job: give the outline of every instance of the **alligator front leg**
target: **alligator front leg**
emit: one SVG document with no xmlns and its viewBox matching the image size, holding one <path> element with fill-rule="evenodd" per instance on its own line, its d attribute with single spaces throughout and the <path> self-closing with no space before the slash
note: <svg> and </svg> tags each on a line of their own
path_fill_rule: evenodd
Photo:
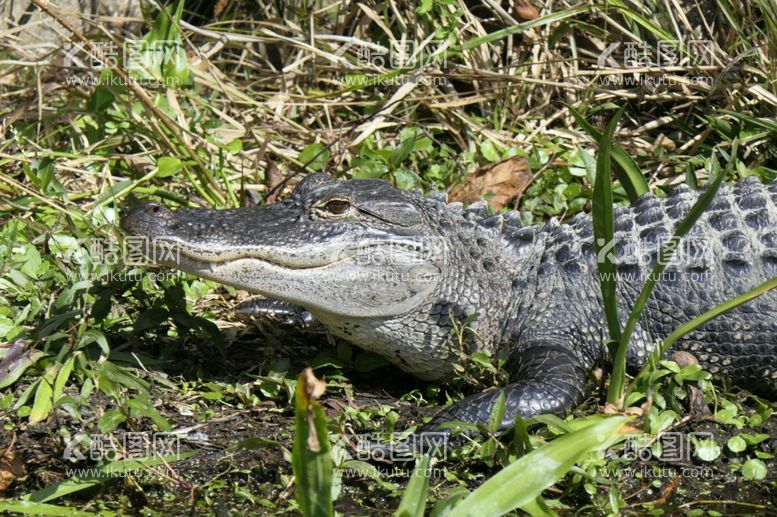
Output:
<svg viewBox="0 0 777 517">
<path fill-rule="evenodd" d="M 560 344 L 549 342 L 543 342 L 520 348 L 510 357 L 511 383 L 503 387 L 470 396 L 437 414 L 427 425 L 403 442 L 392 445 L 378 443 L 362 444 L 374 457 L 405 461 L 412 456 L 427 453 L 438 455 L 447 447 L 457 444 L 456 430 L 461 428 L 464 433 L 471 434 L 456 423 L 475 424 L 487 424 L 499 396 L 505 394 L 505 411 L 498 430 L 501 435 L 514 425 L 516 413 L 526 418 L 542 414 L 552 414 L 563 417 L 581 403 L 585 395 L 587 380 L 587 371 L 594 361 L 583 358 L 589 356 L 577 354 Z"/>
<path fill-rule="evenodd" d="M 511 379 L 511 383 L 503 387 L 471 396 L 440 412 L 423 430 L 432 431 L 450 427 L 443 424 L 455 421 L 478 424 L 487 423 L 499 396 L 503 394 L 505 398 L 505 412 L 499 427 L 499 433 L 506 431 L 514 424 L 516 413 L 526 418 L 541 414 L 554 414 L 563 417 L 582 402 L 585 394 L 587 375 L 586 371 L 589 365 L 585 365 L 578 355 L 558 346 L 549 345 L 535 346 L 517 351 L 510 361 L 513 365 Z"/>
</svg>

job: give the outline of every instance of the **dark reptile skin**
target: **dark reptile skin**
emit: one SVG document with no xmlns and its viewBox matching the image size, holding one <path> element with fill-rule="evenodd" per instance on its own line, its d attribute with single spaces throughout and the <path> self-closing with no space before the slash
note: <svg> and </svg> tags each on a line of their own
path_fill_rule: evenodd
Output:
<svg viewBox="0 0 777 517">
<path fill-rule="evenodd" d="M 542 413 L 566 414 L 582 401 L 586 385 L 586 371 L 596 365 L 608 363 L 608 354 L 602 344 L 607 334 L 597 276 L 590 216 L 580 214 L 568 225 L 549 224 L 542 228 L 504 228 L 504 216 L 497 217 L 516 257 L 540 257 L 534 271 L 514 282 L 515 298 L 521 301 L 507 321 L 504 345 L 512 349 L 512 383 L 498 390 L 474 395 L 440 413 L 426 429 L 435 431 L 442 422 L 453 420 L 486 422 L 499 392 L 505 393 L 507 405 L 503 428 L 512 424 L 516 410 L 526 417 Z M 765 186 L 753 177 L 722 188 L 711 205 L 680 246 L 675 260 L 669 264 L 642 314 L 629 351 L 628 362 L 632 371 L 642 365 L 656 343 L 670 334 L 677 326 L 777 275 L 777 185 Z M 688 350 L 717 378 L 726 377 L 742 387 L 773 398 L 777 392 L 777 294 L 770 292 L 701 326 L 676 344 L 674 350 Z M 656 260 L 659 245 L 667 240 L 699 195 L 683 185 L 674 189 L 664 200 L 647 194 L 628 209 L 615 209 L 619 307 L 622 326 Z M 640 256 L 643 262 L 630 263 L 629 257 Z M 493 218 L 484 224 L 494 226 Z"/>
</svg>

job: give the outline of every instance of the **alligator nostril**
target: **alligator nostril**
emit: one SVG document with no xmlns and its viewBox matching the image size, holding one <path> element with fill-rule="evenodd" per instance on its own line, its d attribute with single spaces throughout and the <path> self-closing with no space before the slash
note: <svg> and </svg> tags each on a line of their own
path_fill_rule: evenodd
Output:
<svg viewBox="0 0 777 517">
<path fill-rule="evenodd" d="M 161 208 L 160 205 L 159 205 L 154 204 L 149 207 L 149 210 L 151 214 L 155 214 L 159 213 Z"/>
</svg>

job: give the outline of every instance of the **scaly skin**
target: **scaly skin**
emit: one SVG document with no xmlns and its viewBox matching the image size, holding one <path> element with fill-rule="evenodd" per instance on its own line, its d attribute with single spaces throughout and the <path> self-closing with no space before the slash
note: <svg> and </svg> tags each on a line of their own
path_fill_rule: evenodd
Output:
<svg viewBox="0 0 777 517">
<path fill-rule="evenodd" d="M 271 206 L 230 210 L 179 210 L 173 213 L 152 202 L 134 209 L 121 220 L 126 233 L 152 238 L 181 252 L 176 259 L 162 258 L 161 263 L 305 308 L 332 333 L 363 348 L 377 352 L 402 369 L 428 381 L 443 382 L 451 378 L 460 356 L 477 350 L 509 352 L 510 385 L 468 398 L 437 415 L 427 430 L 449 421 L 486 422 L 497 396 L 504 392 L 507 408 L 501 428 L 508 428 L 519 411 L 525 418 L 542 413 L 566 414 L 583 400 L 588 369 L 610 362 L 604 343 L 607 333 L 598 280 L 590 217 L 580 214 L 567 226 L 552 221 L 543 227 L 522 227 L 515 212 L 489 217 L 484 205 L 447 204 L 444 199 L 396 189 L 375 180 L 333 181 L 323 174 L 306 177 L 289 199 Z M 748 178 L 731 187 L 724 187 L 686 239 L 656 287 L 635 331 L 627 359 L 631 370 L 642 365 L 655 344 L 681 324 L 777 275 L 777 188 Z M 676 344 L 675 350 L 689 350 L 711 373 L 768 396 L 777 394 L 777 294 L 768 293 L 698 328 Z M 617 258 L 619 310 L 624 321 L 656 260 L 657 250 L 687 213 L 698 194 L 681 185 L 663 200 L 651 195 L 642 196 L 630 209 L 615 209 L 615 246 L 610 250 Z M 456 319 L 468 327 L 459 337 L 453 332 Z"/>
</svg>

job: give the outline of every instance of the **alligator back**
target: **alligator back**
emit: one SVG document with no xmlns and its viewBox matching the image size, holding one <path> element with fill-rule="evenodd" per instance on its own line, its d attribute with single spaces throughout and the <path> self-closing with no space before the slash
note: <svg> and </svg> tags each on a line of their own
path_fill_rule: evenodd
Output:
<svg viewBox="0 0 777 517">
<path fill-rule="evenodd" d="M 777 275 L 777 184 L 766 186 L 755 178 L 747 178 L 730 187 L 722 186 L 713 201 L 697 223 L 680 243 L 674 256 L 661 276 L 642 315 L 629 351 L 629 362 L 632 368 L 640 366 L 659 342 L 683 323 Z M 523 314 L 546 311 L 550 299 L 556 315 L 526 318 L 521 327 L 550 323 L 570 326 L 569 335 L 583 335 L 583 354 L 594 357 L 604 354 L 600 344 L 607 333 L 597 276 L 597 257 L 594 249 L 591 216 L 580 214 L 568 225 L 549 224 L 537 234 L 544 247 L 535 283 L 536 293 L 529 304 L 520 308 Z M 690 333 L 676 345 L 676 349 L 690 351 L 714 374 L 731 377 L 736 383 L 758 392 L 777 395 L 777 294 L 769 292 L 709 322 Z M 661 245 L 669 241 L 678 224 L 686 217 L 699 195 L 683 184 L 662 199 L 650 194 L 643 196 L 630 207 L 615 209 L 615 239 L 599 254 L 611 253 L 616 262 L 620 318 L 623 325 L 645 282 L 655 266 Z"/>
</svg>

